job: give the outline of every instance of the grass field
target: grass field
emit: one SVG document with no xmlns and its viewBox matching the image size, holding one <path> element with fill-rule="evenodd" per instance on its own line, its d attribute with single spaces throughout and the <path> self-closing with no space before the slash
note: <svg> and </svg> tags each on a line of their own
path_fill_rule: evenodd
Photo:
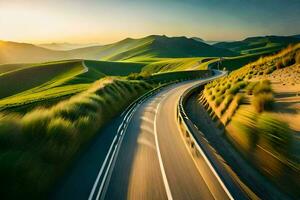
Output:
<svg viewBox="0 0 300 200">
<path fill-rule="evenodd" d="M 126 76 L 132 73 L 139 73 L 145 64 L 143 63 L 118 62 L 98 61 L 88 61 L 76 60 L 74 61 L 64 61 L 30 65 L 0 65 L 0 69 L 4 72 L 0 76 L 0 84 L 10 86 L 8 87 L 1 87 L 0 92 L 0 110 L 21 111 L 25 111 L 41 105 L 48 106 L 61 100 L 69 97 L 88 88 L 91 83 L 101 78 L 109 76 Z M 84 71 L 87 66 L 88 72 Z"/>
<path fill-rule="evenodd" d="M 242 54 L 260 54 L 271 53 L 276 52 L 283 48 L 287 47 L 290 44 L 295 44 L 300 42 L 300 39 L 296 37 L 290 36 L 263 36 L 259 37 L 250 37 L 245 39 L 241 41 L 227 42 L 222 42 L 214 44 L 213 46 L 228 49 L 235 52 Z"/>
<path fill-rule="evenodd" d="M 67 79 L 71 77 L 75 76 L 81 73 L 83 69 L 81 62 L 75 61 L 64 62 L 48 63 L 40 65 L 22 68 L 9 71 L 0 75 L 0 84 L 7 87 L 1 87 L 0 94 L 0 98 L 8 97 L 13 95 L 44 84 L 50 84 L 56 82 L 60 79 Z"/>
<path fill-rule="evenodd" d="M 221 127 L 225 127 L 226 135 L 240 151 L 254 163 L 257 167 L 280 187 L 290 194 L 294 195 L 298 193 L 300 163 L 299 156 L 299 134 L 300 127 L 293 122 L 300 117 L 299 107 L 299 100 L 300 84 L 299 80 L 300 70 L 300 44 L 285 49 L 274 55 L 261 58 L 254 62 L 232 72 L 228 76 L 212 82 L 206 85 L 204 90 L 200 97 L 199 101 L 206 107 L 212 118 L 218 120 Z M 294 183 L 288 189 L 283 183 L 288 180 Z M 284 86 L 289 84 L 289 90 Z"/>
<path fill-rule="evenodd" d="M 88 90 L 59 103 L 53 107 L 36 109 L 23 115 L 9 114 L 0 114 L 0 167 L 1 185 L 0 189 L 2 198 L 20 198 L 25 196 L 31 199 L 40 199 L 54 182 L 58 178 L 68 165 L 74 156 L 95 134 L 97 130 L 128 105 L 136 98 L 153 87 L 142 81 L 133 81 L 104 78 L 90 86 Z"/>
<path fill-rule="evenodd" d="M 198 57 L 194 58 L 184 58 L 164 59 L 160 61 L 154 62 L 151 63 L 145 66 L 142 70 L 143 72 L 152 73 L 164 72 L 177 71 L 191 70 L 196 69 L 200 70 L 203 69 L 207 69 L 207 67 L 206 66 L 200 67 L 200 65 L 205 63 L 206 62 L 202 62 L 208 59 L 206 58 L 201 57 Z"/>
</svg>

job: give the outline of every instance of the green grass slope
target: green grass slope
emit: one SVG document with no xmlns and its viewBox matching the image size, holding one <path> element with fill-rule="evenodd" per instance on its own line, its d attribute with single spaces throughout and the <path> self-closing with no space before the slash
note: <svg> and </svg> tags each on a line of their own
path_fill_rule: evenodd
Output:
<svg viewBox="0 0 300 200">
<path fill-rule="evenodd" d="M 197 57 L 195 58 L 179 58 L 167 59 L 163 59 L 159 61 L 153 62 L 145 66 L 142 71 L 146 73 L 151 73 L 149 74 L 161 72 L 180 71 L 191 70 L 196 69 L 200 70 L 201 69 L 206 69 L 206 65 L 202 65 L 210 59 L 205 58 Z"/>
<path fill-rule="evenodd" d="M 154 58 L 173 58 L 196 57 L 208 57 L 233 56 L 239 54 L 230 50 L 216 47 L 207 44 L 190 38 L 182 37 L 171 37 L 155 35 L 151 35 L 143 38 L 135 39 L 128 38 L 118 42 L 111 44 L 99 46 L 94 46 L 88 47 L 65 51 L 56 51 L 36 46 L 31 44 L 11 42 L 0 41 L 0 64 L 23 63 L 31 63 L 71 59 L 102 60 L 116 61 L 121 60 L 137 59 L 136 61 L 146 60 Z"/>
<path fill-rule="evenodd" d="M 109 76 L 126 76 L 132 73 L 139 73 L 145 65 L 144 63 L 124 62 L 101 61 L 90 60 L 85 60 L 84 62 L 85 66 L 90 70 L 88 72 L 81 74 L 75 77 L 66 84 L 85 83 L 90 83 L 102 77 Z"/>
<path fill-rule="evenodd" d="M 66 62 L 47 63 L 43 64 L 14 70 L 3 73 L 0 76 L 0 85 L 2 86 L 0 90 L 0 98 L 2 98 L 10 96 L 38 86 L 50 81 L 54 82 L 61 79 L 79 74 L 83 71 L 83 66 L 81 65 L 81 61 L 70 61 Z"/>
<path fill-rule="evenodd" d="M 300 39 L 296 37 L 290 36 L 262 36 L 260 37 L 254 37 L 246 38 L 245 40 L 232 42 L 222 42 L 214 44 L 213 46 L 216 47 L 228 49 L 235 52 L 243 54 L 252 54 L 266 52 L 270 53 L 275 52 L 289 45 L 290 44 L 292 44 L 300 42 Z"/>
<path fill-rule="evenodd" d="M 211 57 L 230 56 L 234 56 L 238 54 L 233 52 L 232 51 L 212 46 L 196 40 L 183 37 L 170 37 L 164 36 L 153 35 L 142 39 L 148 41 L 140 45 L 127 51 L 114 56 L 107 59 L 112 60 L 127 60 L 140 58 L 140 60 L 150 58 L 179 58 L 200 57 Z"/>
<path fill-rule="evenodd" d="M 79 60 L 74 60 L 72 61 L 65 61 L 26 65 L 2 65 L 3 71 L 5 73 L 0 74 L 0 84 L 8 87 L 1 87 L 0 92 L 0 105 L 1 109 L 18 111 L 29 110 L 37 106 L 48 106 L 54 103 L 71 96 L 86 89 L 94 81 L 107 76 L 126 76 L 132 73 L 139 73 L 145 64 L 143 63 L 118 62 L 100 61 L 95 61 L 89 60 L 85 61 Z M 88 67 L 88 71 L 84 70 Z"/>
</svg>

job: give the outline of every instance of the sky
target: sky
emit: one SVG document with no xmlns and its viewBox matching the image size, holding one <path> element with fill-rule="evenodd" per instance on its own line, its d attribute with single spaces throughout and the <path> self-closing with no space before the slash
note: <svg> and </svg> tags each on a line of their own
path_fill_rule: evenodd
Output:
<svg viewBox="0 0 300 200">
<path fill-rule="evenodd" d="M 50 43 L 55 42 L 60 43 L 64 42 L 75 43 L 93 43 L 108 44 L 129 37 L 134 38 L 138 38 L 153 34 L 160 35 L 177 36 L 198 37 L 208 40 L 218 41 L 231 40 L 239 40 L 250 36 L 267 35 L 287 35 L 300 34 L 300 0 L 179 0 L 109 0 L 105 1 L 101 0 L 0 0 L 0 40 L 4 40 L 33 43 Z"/>
</svg>

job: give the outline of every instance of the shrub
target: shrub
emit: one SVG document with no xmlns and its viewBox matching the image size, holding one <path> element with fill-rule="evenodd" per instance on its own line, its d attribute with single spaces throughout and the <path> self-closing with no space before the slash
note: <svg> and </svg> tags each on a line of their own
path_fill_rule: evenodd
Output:
<svg viewBox="0 0 300 200">
<path fill-rule="evenodd" d="M 283 64 L 281 60 L 278 60 L 276 64 L 276 69 L 282 69 L 283 68 Z"/>
<path fill-rule="evenodd" d="M 217 108 L 222 102 L 224 98 L 225 97 L 221 96 L 217 98 L 216 97 L 215 104 Z"/>
<path fill-rule="evenodd" d="M 233 85 L 228 91 L 228 94 L 230 94 L 234 95 L 238 93 L 240 89 L 239 85 L 237 84 Z"/>
<path fill-rule="evenodd" d="M 245 88 L 243 87 L 247 86 L 248 83 L 244 81 L 240 81 L 238 84 L 240 89 Z"/>
<path fill-rule="evenodd" d="M 253 90 L 258 83 L 259 82 L 251 82 L 247 85 L 246 90 L 246 91 L 248 95 L 252 95 L 253 91 Z"/>
<path fill-rule="evenodd" d="M 293 65 L 295 63 L 295 59 L 291 56 L 286 56 L 286 57 L 282 59 L 282 61 L 283 67 L 287 67 Z"/>
<path fill-rule="evenodd" d="M 238 105 L 242 104 L 245 96 L 243 94 L 239 94 L 237 95 L 236 96 L 236 102 Z"/>
<path fill-rule="evenodd" d="M 210 98 L 212 101 L 216 98 L 215 95 L 212 95 Z"/>
<path fill-rule="evenodd" d="M 297 51 L 296 55 L 295 56 L 295 60 L 297 64 L 300 64 L 300 51 Z"/>
<path fill-rule="evenodd" d="M 271 74 L 275 69 L 275 67 L 271 67 L 267 68 L 264 72 L 264 74 Z"/>
<path fill-rule="evenodd" d="M 270 93 L 262 93 L 255 95 L 252 99 L 252 104 L 253 106 L 257 112 L 261 112 L 267 110 L 271 110 L 273 108 L 274 98 L 272 94 Z"/>
<path fill-rule="evenodd" d="M 262 81 L 258 84 L 255 85 L 253 90 L 253 94 L 256 95 L 262 93 L 271 93 L 272 91 L 271 85 L 269 81 L 267 80 L 263 80 L 265 81 Z"/>
<path fill-rule="evenodd" d="M 228 89 L 232 86 L 230 85 L 232 84 L 228 83 L 227 82 L 226 89 Z"/>
<path fill-rule="evenodd" d="M 220 112 L 221 112 L 222 115 L 228 107 L 232 101 L 233 99 L 233 95 L 228 94 L 228 96 L 227 94 L 223 102 L 223 107 L 222 107 Z"/>
</svg>

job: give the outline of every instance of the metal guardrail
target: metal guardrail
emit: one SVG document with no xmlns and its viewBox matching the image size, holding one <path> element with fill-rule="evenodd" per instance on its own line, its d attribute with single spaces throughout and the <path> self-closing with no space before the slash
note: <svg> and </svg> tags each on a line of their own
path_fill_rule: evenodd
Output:
<svg viewBox="0 0 300 200">
<path fill-rule="evenodd" d="M 227 195 L 229 199 L 250 199 L 247 195 L 233 179 L 227 172 L 223 165 L 217 156 L 213 149 L 205 138 L 204 134 L 194 125 L 187 115 L 185 111 L 184 106 L 187 100 L 195 93 L 200 91 L 204 89 L 204 85 L 210 81 L 210 80 L 203 82 L 198 84 L 186 90 L 180 98 L 177 108 L 177 117 L 180 128 L 185 137 L 189 147 L 193 151 L 195 152 L 195 157 L 200 155 L 204 157 L 205 162 L 210 169 L 217 180 Z"/>
</svg>

